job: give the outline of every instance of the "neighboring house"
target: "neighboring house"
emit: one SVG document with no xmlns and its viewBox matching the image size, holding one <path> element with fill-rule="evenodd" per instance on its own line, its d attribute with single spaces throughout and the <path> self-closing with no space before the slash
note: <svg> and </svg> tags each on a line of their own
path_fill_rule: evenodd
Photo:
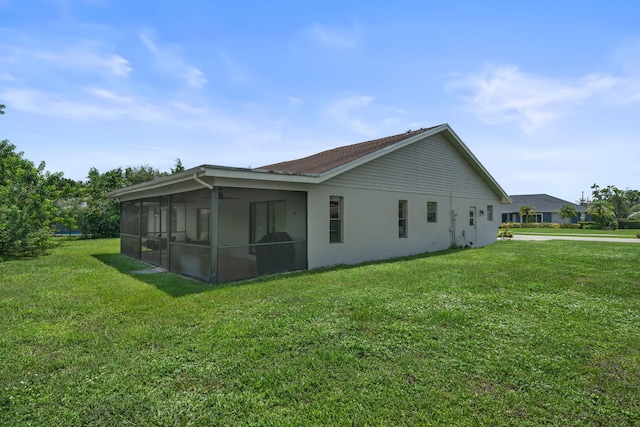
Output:
<svg viewBox="0 0 640 427">
<path fill-rule="evenodd" d="M 251 169 L 204 165 L 133 186 L 110 192 L 110 197 L 119 198 L 121 203 L 121 253 L 173 271 L 213 283 L 226 282 L 281 271 L 290 271 L 384 259 L 445 249 L 452 246 L 480 247 L 494 242 L 501 217 L 501 203 L 510 203 L 509 197 L 448 125 L 438 126 L 329 150 L 301 159 Z"/>
<path fill-rule="evenodd" d="M 584 218 L 586 214 L 586 207 L 573 203 L 545 194 L 535 194 L 531 195 L 511 195 L 512 203 L 503 205 L 502 208 L 502 222 L 506 222 L 519 223 L 524 221 L 519 212 L 521 207 L 526 205 L 532 206 L 535 213 L 525 220 L 528 222 L 549 223 L 576 223 Z M 575 217 L 568 219 L 561 218 L 559 211 L 564 205 L 570 205 L 577 211 L 580 217 Z"/>
</svg>

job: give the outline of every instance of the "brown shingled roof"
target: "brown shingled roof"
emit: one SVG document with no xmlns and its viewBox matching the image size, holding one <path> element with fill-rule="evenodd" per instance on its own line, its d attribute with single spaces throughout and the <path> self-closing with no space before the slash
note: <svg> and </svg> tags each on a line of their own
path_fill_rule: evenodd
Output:
<svg viewBox="0 0 640 427">
<path fill-rule="evenodd" d="M 382 149 L 400 142 L 406 139 L 430 130 L 438 126 L 421 129 L 378 139 L 340 147 L 321 152 L 304 158 L 274 164 L 260 167 L 258 169 L 287 173 L 298 174 L 321 174 L 353 161 Z"/>
</svg>

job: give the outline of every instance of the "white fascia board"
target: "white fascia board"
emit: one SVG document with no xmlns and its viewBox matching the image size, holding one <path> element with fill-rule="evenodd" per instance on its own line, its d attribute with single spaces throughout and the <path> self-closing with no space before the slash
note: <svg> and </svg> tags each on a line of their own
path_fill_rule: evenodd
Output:
<svg viewBox="0 0 640 427">
<path fill-rule="evenodd" d="M 239 169 L 218 167 L 205 165 L 206 166 L 202 166 L 202 172 L 199 176 L 226 178 L 249 180 L 300 183 L 318 183 L 320 178 L 316 175 L 310 175 L 294 174 L 271 172 L 265 170 L 253 169 Z"/>
<path fill-rule="evenodd" d="M 112 198 L 118 198 L 127 194 L 152 190 L 174 184 L 176 184 L 188 181 L 193 180 L 193 174 L 200 168 L 193 168 L 191 169 L 164 177 L 158 178 L 128 187 L 117 189 L 107 193 L 106 196 Z"/>
<path fill-rule="evenodd" d="M 138 193 L 144 193 L 166 187 L 190 181 L 193 181 L 204 188 L 210 185 L 215 185 L 215 178 L 262 181 L 282 183 L 295 183 L 312 184 L 318 182 L 318 176 L 275 173 L 250 169 L 235 168 L 209 165 L 203 165 L 198 167 L 189 169 L 175 174 L 109 192 L 106 197 L 117 198 Z M 207 184 L 200 184 L 201 178 L 208 178 Z"/>
</svg>

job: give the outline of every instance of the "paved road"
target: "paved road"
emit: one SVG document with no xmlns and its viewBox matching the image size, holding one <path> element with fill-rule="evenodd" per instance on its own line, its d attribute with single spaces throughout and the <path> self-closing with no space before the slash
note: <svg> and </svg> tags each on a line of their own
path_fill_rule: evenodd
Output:
<svg viewBox="0 0 640 427">
<path fill-rule="evenodd" d="M 640 239 L 634 238 L 599 237 L 579 236 L 571 236 L 549 235 L 530 235 L 514 234 L 513 240 L 532 240 L 537 241 L 560 240 L 569 240 L 588 241 L 611 242 L 633 243 L 640 244 Z"/>
</svg>

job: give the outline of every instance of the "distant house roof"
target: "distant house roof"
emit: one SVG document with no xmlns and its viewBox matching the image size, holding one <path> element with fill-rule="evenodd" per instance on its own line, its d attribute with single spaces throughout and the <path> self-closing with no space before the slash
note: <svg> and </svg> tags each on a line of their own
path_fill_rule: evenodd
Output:
<svg viewBox="0 0 640 427">
<path fill-rule="evenodd" d="M 586 212 L 586 207 L 561 199 L 545 194 L 532 194 L 528 195 L 510 195 L 512 202 L 511 204 L 502 204 L 502 213 L 518 213 L 521 206 L 527 205 L 532 206 L 537 213 L 550 212 L 559 212 L 560 208 L 566 205 L 569 205 L 575 208 L 577 212 Z"/>
<path fill-rule="evenodd" d="M 321 174 L 358 159 L 411 137 L 428 131 L 439 126 L 435 126 L 428 128 L 420 129 L 378 139 L 340 147 L 324 151 L 304 158 L 264 166 L 257 168 L 264 170 L 297 174 Z"/>
</svg>

